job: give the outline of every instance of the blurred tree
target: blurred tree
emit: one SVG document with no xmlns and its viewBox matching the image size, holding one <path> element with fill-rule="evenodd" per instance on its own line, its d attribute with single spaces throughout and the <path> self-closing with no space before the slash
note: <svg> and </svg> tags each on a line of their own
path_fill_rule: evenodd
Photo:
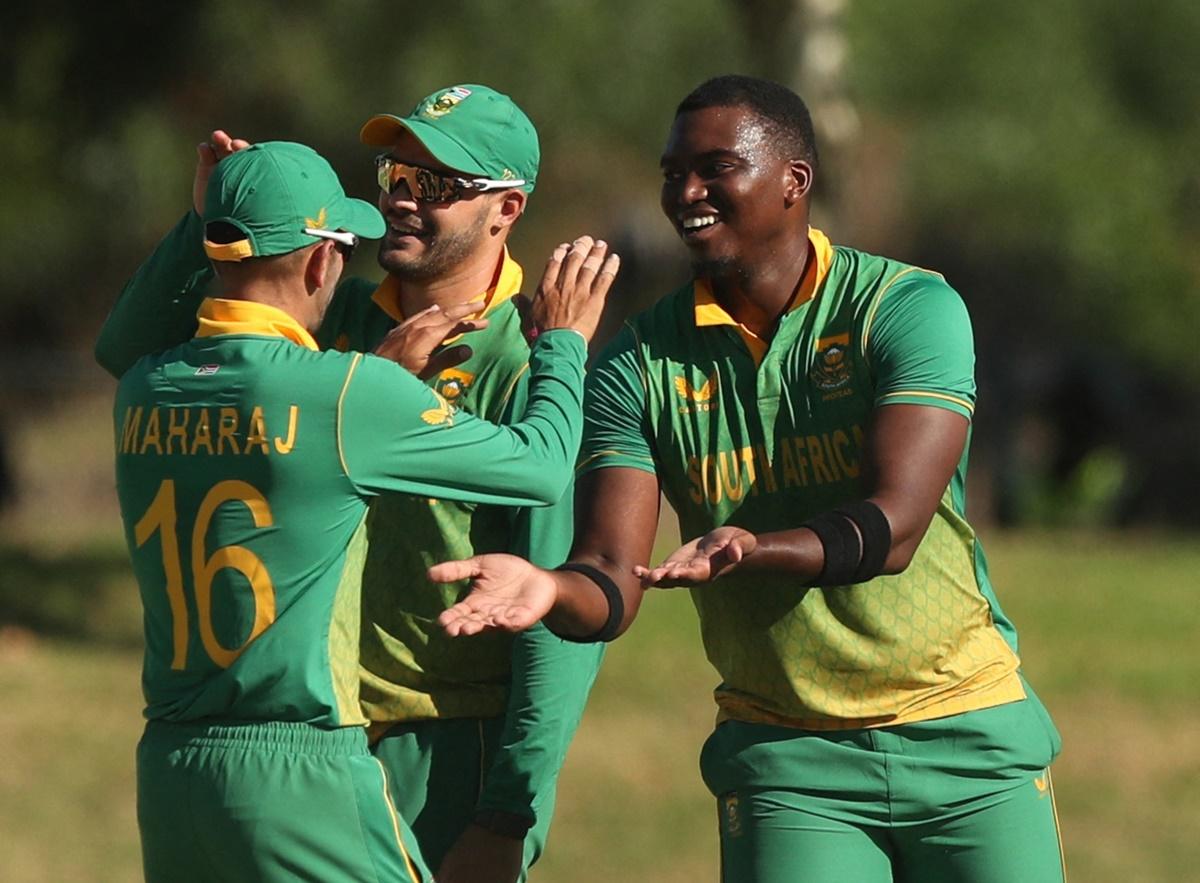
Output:
<svg viewBox="0 0 1200 883">
<path fill-rule="evenodd" d="M 851 16 L 855 81 L 874 118 L 903 126 L 907 160 L 899 171 L 905 183 L 904 228 L 895 233 L 932 264 L 952 271 L 967 295 L 1016 317 L 1055 317 L 1064 345 L 1087 339 L 1198 383 L 1200 366 L 1191 337 L 1200 323 L 1200 169 L 1193 157 L 1200 131 L 1200 67 L 1193 62 L 1200 39 L 1200 4 L 1157 0 L 1139 6 L 1136 14 L 1118 0 L 1024 0 L 1003 4 L 972 0 L 911 0 L 900 15 L 883 0 L 855 0 Z"/>
</svg>

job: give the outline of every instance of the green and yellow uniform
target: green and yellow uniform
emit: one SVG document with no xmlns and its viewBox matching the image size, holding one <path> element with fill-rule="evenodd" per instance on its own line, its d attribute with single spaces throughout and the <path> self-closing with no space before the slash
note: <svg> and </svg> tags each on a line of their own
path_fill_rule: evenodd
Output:
<svg viewBox="0 0 1200 883">
<path fill-rule="evenodd" d="M 557 500 L 568 479 L 578 436 L 584 345 L 580 336 L 560 331 L 534 351 L 533 369 L 540 380 L 524 422 L 514 429 L 501 428 L 458 411 L 398 366 L 373 356 L 319 351 L 313 338 L 285 313 L 263 305 L 209 298 L 200 306 L 198 335 L 188 343 L 140 360 L 120 379 L 115 410 L 118 496 L 145 610 L 146 644 L 143 681 L 149 722 L 139 754 L 139 806 L 148 875 L 177 880 L 285 876 L 290 865 L 323 879 L 419 879 L 418 862 L 401 845 L 399 819 L 389 814 L 385 774 L 367 751 L 358 675 L 360 590 L 368 498 L 387 491 L 449 496 L 471 503 L 529 505 Z M 479 457 L 489 469 L 446 468 Z M 257 831 L 269 822 L 272 842 L 263 844 Z"/>
<path fill-rule="evenodd" d="M 982 548 L 965 515 L 966 450 L 924 538 L 905 572 L 842 587 L 809 587 L 784 574 L 734 573 L 692 591 L 707 655 L 723 680 L 716 690 L 719 723 L 702 756 L 706 781 L 722 801 L 725 868 L 728 879 L 781 880 L 792 870 L 780 855 L 811 863 L 813 854 L 772 845 L 772 838 L 815 827 L 806 821 L 780 822 L 782 807 L 908 832 L 1019 793 L 1032 801 L 1022 833 L 1059 867 L 1052 810 L 1035 783 L 1059 748 L 1059 738 L 1040 703 L 1020 677 L 1015 633 L 993 594 Z M 867 494 L 863 473 L 866 434 L 873 409 L 901 403 L 949 409 L 970 419 L 974 408 L 973 351 L 969 319 L 960 299 L 938 274 L 831 244 L 812 229 L 806 276 L 771 340 L 760 339 L 725 313 L 703 278 L 683 287 L 631 321 L 606 351 L 589 379 L 581 471 L 625 466 L 657 474 L 688 538 L 728 523 L 756 533 L 794 528 L 809 518 Z M 938 771 L 918 801 L 905 771 Z M 942 879 L 931 866 L 918 879 Z M 1045 879 L 1035 875 L 978 879 Z"/>
<path fill-rule="evenodd" d="M 387 769 L 393 801 L 416 835 L 426 859 L 434 868 L 477 810 L 498 810 L 535 820 L 525 840 L 526 869 L 541 853 L 552 814 L 556 780 L 602 658 L 603 647 L 564 642 L 542 627 L 515 636 L 481 636 L 468 642 L 447 640 L 433 622 L 461 587 L 432 586 L 423 575 L 429 563 L 484 551 L 512 551 L 549 568 L 563 562 L 571 544 L 572 508 L 570 492 L 552 506 L 534 508 L 455 502 L 430 494 L 384 494 L 371 503 L 364 554 L 361 688 L 365 714 L 383 736 L 373 748 Z M 195 331 L 197 307 L 213 277 L 203 247 L 200 217 L 190 211 L 127 285 L 102 331 L 96 358 L 118 377 L 141 355 L 181 342 Z M 506 255 L 486 298 L 489 327 L 463 337 L 474 349 L 471 360 L 428 381 L 455 408 L 506 424 L 521 418 L 529 397 L 528 349 L 512 299 L 522 285 L 522 268 Z M 316 338 L 321 347 L 358 352 L 372 350 L 401 318 L 394 283 L 351 278 L 342 281 Z M 491 470 L 488 461 L 474 456 L 468 463 L 444 457 L 445 471 Z"/>
</svg>

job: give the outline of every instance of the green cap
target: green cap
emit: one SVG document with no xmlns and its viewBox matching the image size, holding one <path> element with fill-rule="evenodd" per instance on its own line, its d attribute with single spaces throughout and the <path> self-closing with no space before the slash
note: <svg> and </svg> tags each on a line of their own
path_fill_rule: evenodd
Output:
<svg viewBox="0 0 1200 883">
<path fill-rule="evenodd" d="M 337 176 L 328 162 L 311 148 L 297 143 L 279 141 L 256 143 L 221 160 L 214 169 L 206 191 L 203 219 L 206 226 L 218 222 L 230 224 L 245 234 L 245 238 L 228 244 L 205 240 L 206 253 L 214 260 L 237 261 L 250 257 L 285 254 L 327 238 L 339 239 L 335 231 L 345 231 L 364 238 L 379 239 L 387 228 L 377 208 L 366 201 L 348 198 Z"/>
<path fill-rule="evenodd" d="M 402 118 L 388 114 L 373 115 L 362 127 L 359 140 L 368 145 L 391 147 L 406 129 L 441 163 L 461 173 L 497 180 L 523 180 L 522 190 L 533 192 L 541 158 L 536 130 L 527 116 L 508 96 L 479 84 L 464 84 L 439 90 L 422 99 L 408 116 Z"/>
</svg>

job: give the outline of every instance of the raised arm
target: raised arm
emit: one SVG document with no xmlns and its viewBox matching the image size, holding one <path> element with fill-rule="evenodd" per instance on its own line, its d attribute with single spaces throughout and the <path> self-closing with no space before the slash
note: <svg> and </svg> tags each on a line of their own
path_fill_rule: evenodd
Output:
<svg viewBox="0 0 1200 883">
<path fill-rule="evenodd" d="M 193 184 L 193 207 L 167 235 L 126 284 L 100 331 L 94 350 L 96 361 L 114 377 L 120 377 L 141 356 L 160 351 L 188 340 L 196 330 L 196 312 L 214 276 L 203 248 L 203 227 L 201 219 L 205 189 L 213 168 L 220 159 L 248 145 L 246 141 L 232 138 L 220 129 L 212 133 L 209 140 L 197 146 L 197 163 Z"/>
<path fill-rule="evenodd" d="M 594 332 L 619 263 L 604 244 L 583 236 L 574 246 L 557 248 L 535 297 L 533 310 L 542 333 L 532 346 L 528 409 L 520 422 L 500 427 L 454 409 L 442 398 L 396 366 L 370 356 L 356 357 L 350 366 L 338 411 L 338 443 L 347 475 L 363 493 L 394 491 L 465 501 L 522 506 L 555 503 L 567 488 L 582 433 L 582 391 L 586 343 Z"/>
</svg>

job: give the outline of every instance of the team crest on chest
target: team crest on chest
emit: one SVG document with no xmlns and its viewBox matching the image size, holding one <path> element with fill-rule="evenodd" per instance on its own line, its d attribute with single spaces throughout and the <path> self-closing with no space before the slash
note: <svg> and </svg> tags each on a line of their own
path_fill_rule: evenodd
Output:
<svg viewBox="0 0 1200 883">
<path fill-rule="evenodd" d="M 824 399 L 839 398 L 853 394 L 849 386 L 851 379 L 849 334 L 843 334 L 818 339 L 817 350 L 813 365 L 809 372 L 809 378 L 816 387 L 824 393 Z"/>
<path fill-rule="evenodd" d="M 693 386 L 686 376 L 675 376 L 674 381 L 674 388 L 679 397 L 685 404 L 679 408 L 681 413 L 690 413 L 696 411 L 706 411 L 715 409 L 718 389 L 718 373 L 715 369 L 699 385 Z"/>
<path fill-rule="evenodd" d="M 452 368 L 441 371 L 433 388 L 445 399 L 453 404 L 465 394 L 476 377 L 473 373 Z"/>
</svg>

